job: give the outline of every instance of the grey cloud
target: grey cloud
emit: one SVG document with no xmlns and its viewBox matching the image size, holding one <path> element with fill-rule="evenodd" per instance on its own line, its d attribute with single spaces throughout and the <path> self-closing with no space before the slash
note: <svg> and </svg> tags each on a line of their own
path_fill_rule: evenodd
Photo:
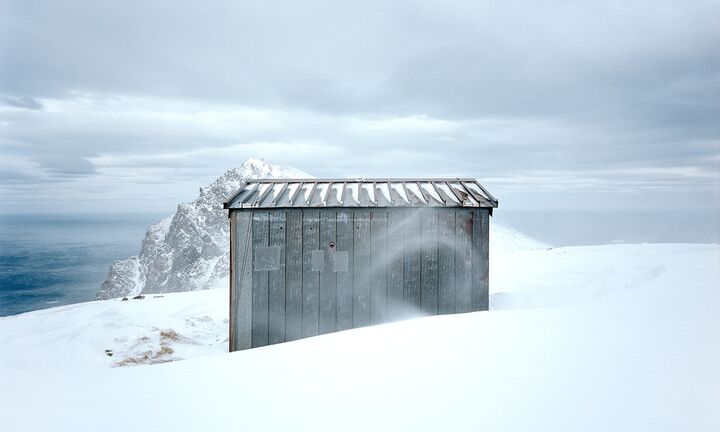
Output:
<svg viewBox="0 0 720 432">
<path fill-rule="evenodd" d="M 269 5 L 250 1 L 197 3 L 154 0 L 128 4 L 102 0 L 58 2 L 8 2 L 0 19 L 0 87 L 5 107 L 0 106 L 0 149 L 47 176 L 44 181 L 82 185 L 88 178 L 112 184 L 115 179 L 159 185 L 199 183 L 253 155 L 296 166 L 317 175 L 466 175 L 509 179 L 498 187 L 543 181 L 571 187 L 626 188 L 708 188 L 706 178 L 676 176 L 671 169 L 687 167 L 720 174 L 720 55 L 720 32 L 715 22 L 720 6 L 714 1 L 681 2 L 644 0 L 631 2 L 512 1 L 499 3 L 456 1 L 376 1 L 346 4 L 318 0 Z M 665 168 L 639 181 L 632 169 Z"/>
<path fill-rule="evenodd" d="M 0 97 L 0 101 L 8 106 L 33 110 L 42 110 L 44 106 L 40 101 L 34 98 L 26 96 L 15 96 L 11 97 Z"/>
<path fill-rule="evenodd" d="M 4 168 L 0 168 L 0 180 L 3 184 L 28 183 L 36 183 L 42 180 L 42 178 L 34 173 L 23 170 L 10 169 Z"/>
<path fill-rule="evenodd" d="M 96 167 L 85 157 L 79 155 L 65 154 L 59 152 L 55 153 L 36 155 L 35 159 L 46 172 L 49 173 L 51 178 L 60 179 L 69 177 L 88 176 L 96 173 Z"/>
<path fill-rule="evenodd" d="M 34 4 L 29 6 L 17 1 L 9 7 L 8 44 L 4 50 L 9 72 L 3 83 L 10 88 L 58 96 L 73 88 L 102 92 L 149 93 L 160 96 L 209 97 L 259 104 L 299 104 L 329 111 L 362 109 L 374 112 L 386 105 L 403 106 L 409 93 L 418 93 L 432 109 L 465 112 L 468 107 L 494 105 L 495 110 L 512 110 L 560 100 L 559 105 L 592 97 L 602 102 L 602 94 L 595 94 L 589 83 L 652 84 L 659 75 L 667 77 L 673 69 L 683 77 L 689 72 L 704 74 L 709 67 L 695 67 L 696 63 L 711 62 L 718 37 L 706 16 L 718 11 L 712 3 L 700 3 L 690 7 L 671 3 L 639 2 L 634 5 L 588 3 L 584 10 L 562 2 L 511 2 L 502 7 L 464 2 L 372 2 L 351 6 L 322 1 L 262 8 L 252 2 L 225 2 L 199 5 L 152 1 L 118 7 L 114 1 Z M 580 82 L 570 92 L 553 92 L 558 82 Z M 533 97 L 532 86 L 545 87 L 543 97 Z M 658 62 L 670 56 L 669 67 L 657 68 Z M 566 100 L 578 90 L 585 90 L 573 100 Z M 447 97 L 460 102 L 448 104 Z"/>
</svg>

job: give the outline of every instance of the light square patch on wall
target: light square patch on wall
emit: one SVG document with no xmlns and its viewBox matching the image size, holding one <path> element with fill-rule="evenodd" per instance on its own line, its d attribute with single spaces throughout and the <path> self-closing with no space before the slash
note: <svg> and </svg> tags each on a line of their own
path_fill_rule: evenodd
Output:
<svg viewBox="0 0 720 432">
<path fill-rule="evenodd" d="M 334 251 L 334 272 L 348 272 L 348 251 Z"/>
<path fill-rule="evenodd" d="M 323 250 L 312 250 L 311 253 L 311 271 L 323 271 L 325 267 L 325 258 Z"/>
<path fill-rule="evenodd" d="M 280 267 L 280 247 L 274 246 L 269 247 L 265 246 L 256 246 L 254 250 L 254 265 L 253 267 L 255 271 L 265 271 L 278 270 Z"/>
</svg>

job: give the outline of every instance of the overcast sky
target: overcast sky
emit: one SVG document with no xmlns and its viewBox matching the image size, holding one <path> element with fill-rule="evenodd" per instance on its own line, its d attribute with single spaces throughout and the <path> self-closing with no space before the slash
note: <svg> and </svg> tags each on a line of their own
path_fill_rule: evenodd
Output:
<svg viewBox="0 0 720 432">
<path fill-rule="evenodd" d="M 199 188 L 251 156 L 296 167 L 316 176 L 467 176 L 479 178 L 507 208 L 675 208 L 720 207 L 720 1 L 383 1 L 193 2 L 177 1 L 48 1 L 0 0 L 0 212 L 53 211 L 173 211 L 177 202 L 192 200 Z"/>
</svg>

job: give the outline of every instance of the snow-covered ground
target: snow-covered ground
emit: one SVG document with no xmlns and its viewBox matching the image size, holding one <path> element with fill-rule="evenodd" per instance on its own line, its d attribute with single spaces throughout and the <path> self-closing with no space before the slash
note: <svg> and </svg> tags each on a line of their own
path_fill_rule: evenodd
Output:
<svg viewBox="0 0 720 432">
<path fill-rule="evenodd" d="M 72 305 L 0 318 L 0 431 L 278 430 L 546 430 L 599 431 L 720 430 L 720 245 L 649 244 L 551 248 L 499 226 L 492 231 L 491 311 L 426 318 L 343 332 L 232 354 L 227 351 L 227 293 L 225 289 L 147 296 L 141 300 L 108 300 Z"/>
</svg>

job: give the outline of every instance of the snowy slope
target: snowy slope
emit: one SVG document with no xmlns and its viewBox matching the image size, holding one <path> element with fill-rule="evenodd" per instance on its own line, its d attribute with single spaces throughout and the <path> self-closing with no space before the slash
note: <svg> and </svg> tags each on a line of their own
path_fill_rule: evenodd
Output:
<svg viewBox="0 0 720 432">
<path fill-rule="evenodd" d="M 425 318 L 322 336 L 238 353 L 226 354 L 227 291 L 223 289 L 173 294 L 123 302 L 118 299 L 60 307 L 0 319 L 0 416 L 3 430 L 143 431 L 148 430 L 343 430 L 642 431 L 715 431 L 720 425 L 720 314 L 720 247 L 716 245 L 616 245 L 547 249 L 523 248 L 503 254 L 491 265 L 494 306 L 511 309 Z M 113 367 L 127 358 L 143 358 L 144 353 L 150 362 L 186 358 L 191 360 L 149 366 Z M 113 358 L 105 355 L 104 349 L 114 349 Z"/>
<path fill-rule="evenodd" d="M 139 255 L 113 263 L 106 279 L 97 295 L 98 300 L 145 293 L 160 293 L 198 290 L 226 286 L 229 268 L 229 230 L 226 213 L 221 204 L 237 190 L 243 178 L 265 178 L 312 177 L 294 168 L 270 164 L 263 160 L 249 159 L 239 167 L 228 171 L 207 187 L 200 189 L 199 197 L 193 202 L 180 204 L 174 215 L 150 227 L 143 240 Z"/>
<path fill-rule="evenodd" d="M 516 230 L 507 227 L 498 223 L 491 219 L 490 224 L 490 239 L 491 249 L 490 247 L 491 258 L 496 256 L 500 258 L 505 255 L 521 251 L 530 251 L 540 249 L 545 249 L 550 247 L 550 245 L 535 240 Z"/>
<path fill-rule="evenodd" d="M 687 266 L 688 273 L 697 266 L 692 261 L 706 262 L 707 268 L 697 270 L 701 274 L 717 271 L 720 261 L 705 260 L 708 249 L 716 246 L 689 244 L 625 244 L 613 245 L 566 247 L 535 251 L 519 251 L 495 260 L 492 273 L 492 288 L 491 305 L 493 309 L 512 309 L 562 306 L 590 302 L 597 298 L 621 291 L 654 284 L 666 277 L 668 272 L 679 265 Z M 675 288 L 679 294 L 685 289 L 681 280 Z M 696 276 L 688 275 L 691 279 Z"/>
<path fill-rule="evenodd" d="M 226 288 L 194 292 L 150 295 L 141 300 L 122 301 L 118 299 L 88 302 L 29 312 L 24 314 L 0 318 L 0 352 L 14 352 L 22 355 L 0 355 L 0 368 L 34 371 L 51 370 L 84 370 L 124 365 L 151 364 L 227 352 L 228 322 L 228 296 Z M 113 357 L 107 356 L 105 350 L 112 350 Z"/>
<path fill-rule="evenodd" d="M 32 358 L 0 356 L 0 366 L 9 361 L 5 366 L 33 370 L 61 366 L 65 369 L 160 363 L 227 351 L 228 325 L 228 292 L 226 287 L 207 292 L 147 294 L 144 299 L 123 301 L 119 299 L 71 305 L 27 313 L 17 317 L 0 318 L 0 347 L 21 352 L 34 352 Z M 491 263 L 492 291 L 529 290 L 520 275 L 533 280 L 532 272 L 502 272 L 516 264 L 528 268 L 532 266 L 534 274 L 544 270 L 543 266 L 533 265 L 551 252 L 542 250 L 547 247 L 513 230 L 491 223 L 491 237 L 493 256 Z M 507 293 L 501 292 L 491 296 L 491 306 L 509 307 Z M 58 345 L 52 342 L 61 334 L 72 335 L 66 344 Z M 550 258 L 549 262 L 556 262 L 555 270 L 560 271 L 572 262 L 565 260 L 557 262 Z M 582 292 L 583 287 L 574 287 L 572 278 L 564 287 Z M 104 355 L 106 349 L 113 352 L 112 357 Z M 522 295 L 516 303 L 527 302 Z M 517 264 L 515 256 L 525 261 Z M 533 251 L 542 253 L 533 256 Z M 24 337 L 29 333 L 33 338 Z"/>
</svg>

